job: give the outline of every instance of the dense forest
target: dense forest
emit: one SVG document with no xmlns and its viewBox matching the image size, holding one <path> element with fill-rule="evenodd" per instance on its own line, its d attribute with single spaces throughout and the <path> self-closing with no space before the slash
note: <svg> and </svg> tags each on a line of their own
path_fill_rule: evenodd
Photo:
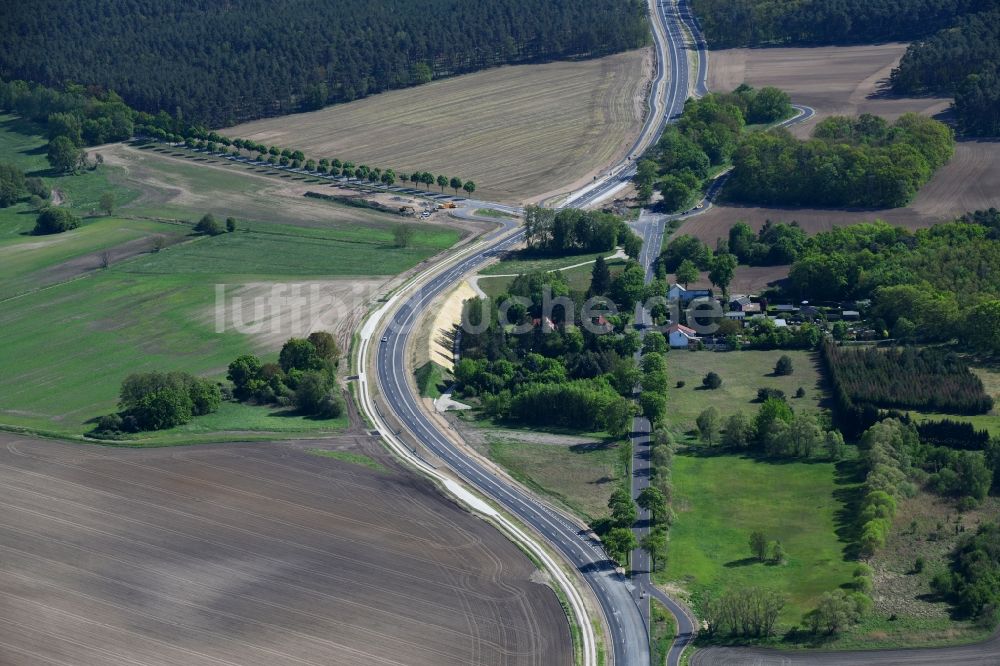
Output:
<svg viewBox="0 0 1000 666">
<path fill-rule="evenodd" d="M 959 127 L 963 132 L 971 135 L 990 136 L 1000 135 L 1000 8 L 967 16 L 959 20 L 954 28 L 942 30 L 929 39 L 911 44 L 892 76 L 893 91 L 899 94 L 916 94 L 928 92 L 955 96 L 954 105 Z"/>
<path fill-rule="evenodd" d="M 954 138 L 951 130 L 945 124 L 908 112 L 891 124 L 879 117 L 864 113 L 857 118 L 832 116 L 817 124 L 811 140 L 801 142 L 785 130 L 751 133 L 745 136 L 733 155 L 733 170 L 724 194 L 731 200 L 766 205 L 800 205 L 838 207 L 898 207 L 906 204 L 937 170 L 947 162 L 954 150 Z"/>
<path fill-rule="evenodd" d="M 694 195 L 702 191 L 709 179 L 728 163 L 740 142 L 744 128 L 748 125 L 769 124 L 791 116 L 793 112 L 788 95 L 781 90 L 771 87 L 756 89 L 744 84 L 729 93 L 711 93 L 699 99 L 688 99 L 678 122 L 667 126 L 658 141 L 638 163 L 635 181 L 641 199 L 648 200 L 656 189 L 662 194 L 661 207 L 671 213 L 688 205 Z"/>
<path fill-rule="evenodd" d="M 240 121 L 319 107 L 446 76 L 503 64 L 558 58 L 596 56 L 642 46 L 649 40 L 645 3 L 637 0 L 485 0 L 475 3 L 452 0 L 428 0 L 421 2 L 342 0 L 335 3 L 311 0 L 219 2 L 212 0 L 88 0 L 72 1 L 0 2 L 0 23 L 5 27 L 0 46 L 0 78 L 29 80 L 59 87 L 69 82 L 116 91 L 135 109 L 154 113 L 164 110 L 210 126 L 232 125 Z"/>
<path fill-rule="evenodd" d="M 959 16 L 997 6 L 997 0 L 802 0 L 778 2 L 771 0 L 692 0 L 692 7 L 700 22 L 707 41 L 714 48 L 786 44 L 817 44 L 866 43 L 897 40 L 908 41 L 950 26 Z"/>
</svg>

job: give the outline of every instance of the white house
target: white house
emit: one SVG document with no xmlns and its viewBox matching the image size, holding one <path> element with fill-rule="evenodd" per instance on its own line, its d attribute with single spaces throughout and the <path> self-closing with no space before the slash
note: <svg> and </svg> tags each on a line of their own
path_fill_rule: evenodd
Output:
<svg viewBox="0 0 1000 666">
<path fill-rule="evenodd" d="M 666 329 L 666 332 L 670 347 L 675 348 L 687 348 L 691 342 L 698 340 L 696 331 L 680 324 L 673 324 Z"/>
</svg>

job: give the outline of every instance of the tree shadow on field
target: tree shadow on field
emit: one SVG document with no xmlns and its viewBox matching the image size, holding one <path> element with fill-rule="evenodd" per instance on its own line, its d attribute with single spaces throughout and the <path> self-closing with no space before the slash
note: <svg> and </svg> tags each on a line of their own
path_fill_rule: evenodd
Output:
<svg viewBox="0 0 1000 666">
<path fill-rule="evenodd" d="M 729 561 L 724 564 L 724 567 L 729 568 L 733 568 L 749 566 L 760 563 L 759 559 L 755 557 L 748 557 L 740 559 Z"/>
<path fill-rule="evenodd" d="M 598 451 L 607 450 L 613 448 L 617 448 L 617 439 L 609 438 L 598 442 L 574 444 L 568 447 L 568 450 L 577 454 L 584 454 Z"/>
<path fill-rule="evenodd" d="M 834 513 L 835 532 L 840 540 L 845 543 L 843 550 L 844 561 L 856 560 L 859 554 L 858 539 L 860 535 L 860 529 L 857 518 L 863 498 L 864 465 L 858 460 L 846 460 L 836 463 L 834 480 L 837 487 L 832 494 L 839 504 Z"/>
</svg>

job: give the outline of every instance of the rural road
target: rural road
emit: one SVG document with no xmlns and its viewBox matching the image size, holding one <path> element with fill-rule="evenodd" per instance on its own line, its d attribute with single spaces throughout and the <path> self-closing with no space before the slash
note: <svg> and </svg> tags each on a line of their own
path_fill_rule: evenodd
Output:
<svg viewBox="0 0 1000 666">
<path fill-rule="evenodd" d="M 677 666 L 684 650 L 696 635 L 697 624 L 689 611 L 654 585 L 651 579 L 651 563 L 647 552 L 640 547 L 631 552 L 632 580 L 638 590 L 642 593 L 637 601 L 648 628 L 650 615 L 650 598 L 656 598 L 674 616 L 677 627 L 677 634 L 665 660 L 668 666 Z M 631 489 L 633 500 L 650 484 L 651 472 L 651 424 L 645 417 L 639 416 L 633 419 L 632 434 Z M 667 216 L 649 213 L 644 210 L 632 228 L 644 239 L 639 261 L 645 269 L 645 280 L 648 285 L 654 278 L 654 264 L 662 244 Z M 640 508 L 634 531 L 638 542 L 648 533 L 651 516 L 647 510 Z M 653 323 L 650 312 L 640 304 L 636 310 L 636 325 L 642 330 Z"/>
</svg>

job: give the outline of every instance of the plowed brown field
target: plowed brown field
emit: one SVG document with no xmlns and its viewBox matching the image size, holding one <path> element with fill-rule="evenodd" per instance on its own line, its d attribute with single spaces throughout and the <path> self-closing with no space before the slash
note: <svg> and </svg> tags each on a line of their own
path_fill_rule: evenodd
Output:
<svg viewBox="0 0 1000 666">
<path fill-rule="evenodd" d="M 306 453 L 306 445 L 252 444 L 145 450 L 99 448 L 0 434 L 0 663 L 97 665 L 140 664 L 316 665 L 401 664 L 420 666 L 484 664 L 571 664 L 572 652 L 567 622 L 553 591 L 531 580 L 539 576 L 531 562 L 497 531 L 442 498 L 428 483 L 395 469 L 378 470 Z"/>
</svg>

